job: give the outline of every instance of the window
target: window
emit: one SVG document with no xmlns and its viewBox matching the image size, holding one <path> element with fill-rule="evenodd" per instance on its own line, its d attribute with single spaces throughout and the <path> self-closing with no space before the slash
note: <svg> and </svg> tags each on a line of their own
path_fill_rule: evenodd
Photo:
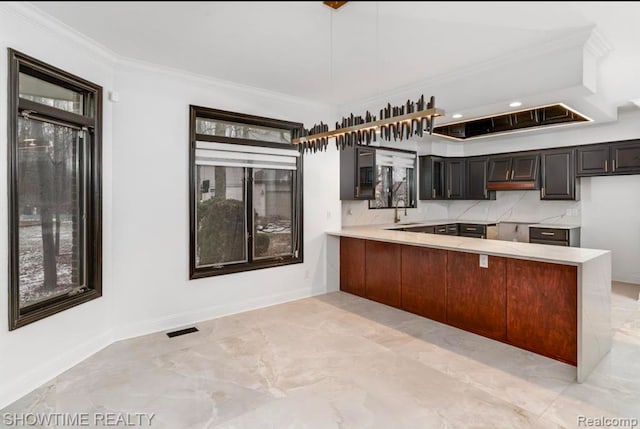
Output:
<svg viewBox="0 0 640 429">
<path fill-rule="evenodd" d="M 374 199 L 369 201 L 369 209 L 403 207 L 416 208 L 416 182 L 415 171 L 416 153 L 396 150 L 385 149 L 376 149 L 376 181 Z"/>
<path fill-rule="evenodd" d="M 301 127 L 301 124 L 191 106 L 190 208 L 190 275 L 191 279 L 302 262 L 302 158 L 291 142 L 292 131 Z"/>
<path fill-rule="evenodd" d="M 89 82 L 10 49 L 9 88 L 9 199 L 10 329 L 14 329 L 101 296 L 101 120 L 102 88 Z"/>
</svg>

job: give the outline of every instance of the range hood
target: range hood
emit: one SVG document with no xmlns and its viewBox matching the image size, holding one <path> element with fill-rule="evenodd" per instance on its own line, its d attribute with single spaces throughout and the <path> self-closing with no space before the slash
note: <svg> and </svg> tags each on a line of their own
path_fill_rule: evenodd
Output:
<svg viewBox="0 0 640 429">
<path fill-rule="evenodd" d="M 561 103 L 549 105 L 495 115 L 442 125 L 434 128 L 433 134 L 461 141 L 477 138 L 488 137 L 510 133 L 540 129 L 555 126 L 590 122 L 591 119 Z"/>
</svg>

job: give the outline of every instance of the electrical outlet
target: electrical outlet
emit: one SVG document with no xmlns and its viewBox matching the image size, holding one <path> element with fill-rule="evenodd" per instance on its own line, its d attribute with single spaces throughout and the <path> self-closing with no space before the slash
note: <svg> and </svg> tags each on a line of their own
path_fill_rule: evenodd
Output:
<svg viewBox="0 0 640 429">
<path fill-rule="evenodd" d="M 488 255 L 480 254 L 479 257 L 479 264 L 481 268 L 488 268 Z"/>
</svg>

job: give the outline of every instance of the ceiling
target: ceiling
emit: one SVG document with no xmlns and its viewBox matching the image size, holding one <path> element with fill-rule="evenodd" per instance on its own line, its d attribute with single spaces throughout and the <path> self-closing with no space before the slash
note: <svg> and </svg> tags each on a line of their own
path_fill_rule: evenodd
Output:
<svg viewBox="0 0 640 429">
<path fill-rule="evenodd" d="M 498 57 L 520 52 L 594 25 L 614 49 L 600 62 L 598 93 L 608 101 L 624 106 L 631 99 L 640 98 L 640 25 L 640 3 L 629 2 L 351 2 L 336 11 L 318 2 L 32 2 L 36 7 L 122 56 L 326 103 L 342 105 L 436 77 Z"/>
</svg>

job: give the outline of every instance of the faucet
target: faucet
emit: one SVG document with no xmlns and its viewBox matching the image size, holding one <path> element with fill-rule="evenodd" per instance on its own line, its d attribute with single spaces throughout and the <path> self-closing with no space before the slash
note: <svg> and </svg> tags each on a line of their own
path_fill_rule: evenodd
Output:
<svg viewBox="0 0 640 429">
<path fill-rule="evenodd" d="M 400 220 L 399 216 L 398 215 L 398 205 L 401 200 L 402 200 L 405 211 L 404 215 L 407 216 L 407 209 L 405 200 L 401 198 L 400 198 L 396 200 L 396 203 L 394 209 L 394 223 L 398 223 Z"/>
</svg>

